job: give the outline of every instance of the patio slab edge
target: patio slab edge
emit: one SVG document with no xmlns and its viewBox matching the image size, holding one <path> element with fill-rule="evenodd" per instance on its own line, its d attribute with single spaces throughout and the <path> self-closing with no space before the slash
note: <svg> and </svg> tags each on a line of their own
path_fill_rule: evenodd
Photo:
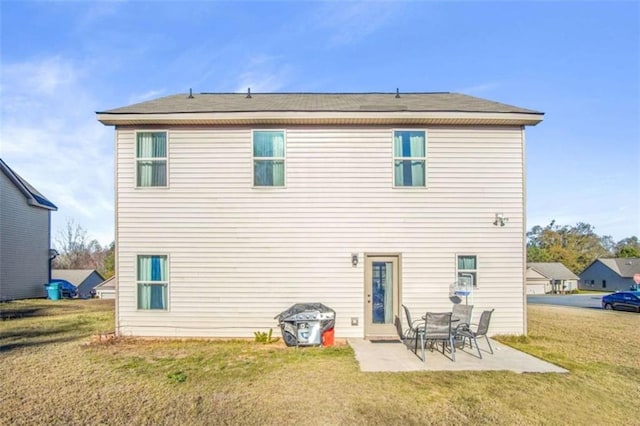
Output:
<svg viewBox="0 0 640 426">
<path fill-rule="evenodd" d="M 476 349 L 471 349 L 467 346 L 462 350 L 456 350 L 456 362 L 452 361 L 447 352 L 444 356 L 441 352 L 427 350 L 425 363 L 405 345 L 401 343 L 374 343 L 361 338 L 348 338 L 348 343 L 353 349 L 362 372 L 400 372 L 423 371 L 511 371 L 517 373 L 568 373 L 569 371 L 553 364 L 492 340 L 491 345 L 494 351 L 493 356 L 489 351 L 485 341 L 479 341 L 482 353 L 482 359 L 479 358 Z"/>
</svg>

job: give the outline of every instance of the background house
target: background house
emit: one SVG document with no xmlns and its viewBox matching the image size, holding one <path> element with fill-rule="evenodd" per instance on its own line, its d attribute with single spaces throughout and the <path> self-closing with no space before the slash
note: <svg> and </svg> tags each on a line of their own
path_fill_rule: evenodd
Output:
<svg viewBox="0 0 640 426">
<path fill-rule="evenodd" d="M 636 273 L 640 273 L 640 258 L 603 258 L 601 259 L 596 259 L 579 274 L 579 288 L 586 290 L 597 290 L 610 291 L 629 290 L 634 283 L 633 276 Z"/>
<path fill-rule="evenodd" d="M 78 298 L 87 298 L 91 297 L 91 291 L 98 285 L 105 281 L 100 273 L 95 270 L 89 269 L 84 269 L 80 270 L 76 269 L 54 269 L 52 272 L 52 279 L 63 279 L 68 281 L 75 285 L 78 289 Z"/>
<path fill-rule="evenodd" d="M 451 310 L 454 284 L 463 279 L 472 282 L 476 318 L 483 309 L 496 308 L 490 332 L 525 334 L 524 126 L 540 123 L 543 113 L 454 93 L 276 94 L 212 94 L 174 95 L 96 114 L 103 124 L 116 126 L 116 245 L 118 288 L 116 303 L 118 334 L 156 336 L 252 337 L 255 331 L 275 327 L 274 316 L 298 302 L 321 302 L 336 310 L 336 337 L 397 336 L 395 324 L 403 302 L 415 313 Z"/>
<path fill-rule="evenodd" d="M 0 300 L 4 300 L 45 297 L 44 284 L 49 283 L 50 270 L 50 212 L 57 210 L 57 207 L 9 167 L 4 161 L 0 158 Z"/>
<path fill-rule="evenodd" d="M 116 295 L 116 288 L 117 282 L 115 275 L 100 284 L 95 287 L 96 293 L 96 297 L 103 299 L 115 299 Z"/>
<path fill-rule="evenodd" d="M 557 262 L 549 263 L 527 263 L 526 282 L 527 294 L 566 293 L 578 288 L 578 277 L 561 263 Z"/>
</svg>

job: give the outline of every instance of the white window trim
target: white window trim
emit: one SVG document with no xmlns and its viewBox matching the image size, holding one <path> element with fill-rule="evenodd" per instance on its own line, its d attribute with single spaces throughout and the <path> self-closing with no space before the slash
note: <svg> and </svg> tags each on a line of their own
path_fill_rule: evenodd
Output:
<svg viewBox="0 0 640 426">
<path fill-rule="evenodd" d="M 165 129 L 136 129 L 134 133 L 134 186 L 135 189 L 148 191 L 159 190 L 164 190 L 169 188 L 170 176 L 169 162 L 170 132 Z M 161 160 L 164 159 L 166 163 L 166 186 L 138 186 L 138 161 L 146 161 Z M 166 133 L 166 157 L 137 157 L 137 140 L 138 133 Z"/>
<path fill-rule="evenodd" d="M 170 293 L 171 271 L 171 261 L 169 253 L 145 252 L 143 253 L 136 253 L 134 257 L 135 265 L 135 280 L 136 284 L 135 289 L 136 301 L 136 311 L 148 313 L 148 312 L 159 313 L 170 312 L 170 299 L 171 301 Z M 167 281 L 138 281 L 138 256 L 165 256 L 167 260 Z M 143 309 L 139 308 L 138 293 L 138 284 L 162 284 L 166 286 L 167 301 L 167 305 L 165 309 Z"/>
<path fill-rule="evenodd" d="M 287 141 L 288 137 L 286 129 L 252 129 L 251 134 L 250 146 L 251 158 L 251 186 L 253 189 L 264 190 L 277 190 L 286 189 L 287 185 Z M 256 160 L 283 160 L 284 168 L 284 181 L 282 186 L 261 186 L 255 185 L 254 164 Z M 256 132 L 282 132 L 284 137 L 284 157 L 253 157 L 254 143 L 254 136 Z"/>
<path fill-rule="evenodd" d="M 457 253 L 455 256 L 455 279 L 457 283 L 459 273 L 471 272 L 475 272 L 475 279 L 473 283 L 473 289 L 479 288 L 478 283 L 480 280 L 480 258 L 478 254 L 474 253 Z M 465 257 L 465 256 L 469 257 L 473 256 L 476 260 L 476 269 L 472 270 L 473 269 L 458 269 L 458 258 L 461 257 Z"/>
<path fill-rule="evenodd" d="M 392 186 L 394 189 L 411 190 L 423 190 L 428 188 L 428 172 L 429 168 L 428 161 L 428 131 L 424 128 L 393 128 L 391 136 L 391 155 L 392 159 L 391 163 L 392 169 Z M 395 183 L 395 160 L 414 159 L 423 160 L 425 165 L 425 177 L 424 175 L 425 182 L 424 186 L 397 186 Z M 395 132 L 412 131 L 416 132 L 419 131 L 424 132 L 425 153 L 425 157 L 395 157 Z"/>
</svg>

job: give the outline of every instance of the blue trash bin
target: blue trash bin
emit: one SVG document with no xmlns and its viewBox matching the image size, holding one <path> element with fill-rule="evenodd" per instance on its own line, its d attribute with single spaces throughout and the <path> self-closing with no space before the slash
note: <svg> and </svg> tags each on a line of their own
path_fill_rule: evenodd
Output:
<svg viewBox="0 0 640 426">
<path fill-rule="evenodd" d="M 61 295 L 59 283 L 53 283 L 49 284 L 45 287 L 47 291 L 47 298 L 51 300 L 61 300 Z"/>
</svg>

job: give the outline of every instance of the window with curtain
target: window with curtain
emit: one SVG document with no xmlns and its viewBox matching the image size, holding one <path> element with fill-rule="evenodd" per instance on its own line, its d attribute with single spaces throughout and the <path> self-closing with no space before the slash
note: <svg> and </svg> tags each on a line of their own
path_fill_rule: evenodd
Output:
<svg viewBox="0 0 640 426">
<path fill-rule="evenodd" d="M 137 258 L 137 279 L 138 301 L 138 309 L 151 310 L 167 310 L 167 306 L 168 273 L 167 256 L 157 255 L 139 255 Z"/>
<path fill-rule="evenodd" d="M 253 185 L 259 187 L 265 187 L 284 186 L 285 178 L 285 140 L 284 131 L 254 131 L 253 136 Z"/>
<path fill-rule="evenodd" d="M 395 131 L 393 144 L 394 154 L 394 186 L 401 187 L 422 187 L 426 186 L 426 131 Z"/>
<path fill-rule="evenodd" d="M 457 274 L 458 280 L 466 280 L 464 281 L 472 280 L 473 287 L 477 287 L 477 273 L 478 267 L 477 260 L 477 256 L 473 255 L 457 255 Z"/>
<path fill-rule="evenodd" d="M 137 170 L 136 183 L 137 187 L 167 187 L 167 132 L 138 132 L 136 135 L 136 156 Z"/>
</svg>

